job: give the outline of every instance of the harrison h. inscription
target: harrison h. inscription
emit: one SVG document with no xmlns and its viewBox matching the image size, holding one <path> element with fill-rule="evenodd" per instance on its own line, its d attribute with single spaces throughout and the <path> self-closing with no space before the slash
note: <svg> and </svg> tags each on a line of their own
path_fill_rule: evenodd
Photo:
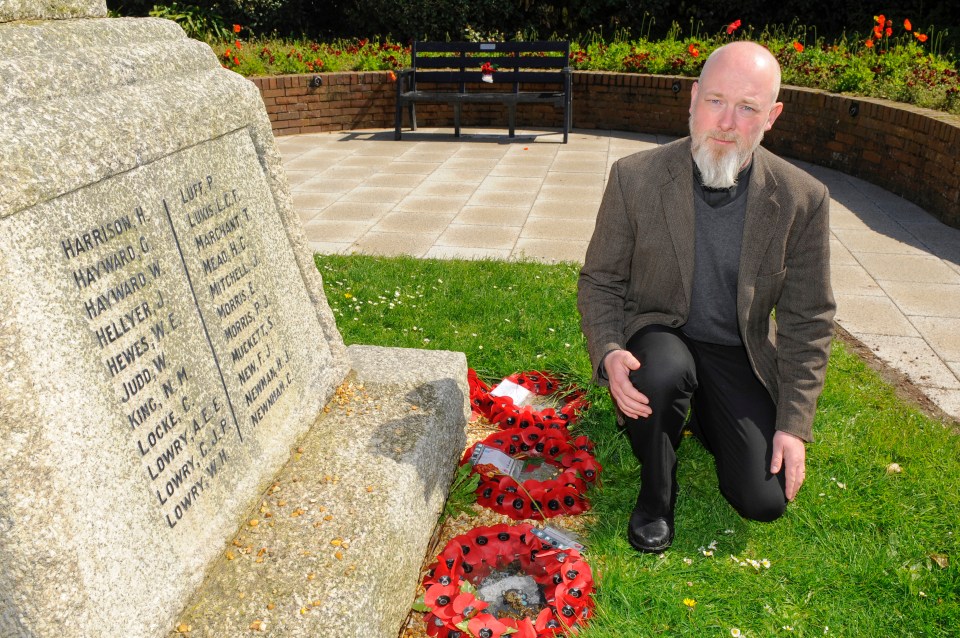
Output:
<svg viewBox="0 0 960 638">
<path fill-rule="evenodd" d="M 265 227 L 280 227 L 270 198 L 265 202 L 258 183 L 236 167 L 224 167 L 166 184 L 159 191 L 136 194 L 125 209 L 96 211 L 96 218 L 62 236 L 46 238 L 59 258 L 69 293 L 65 302 L 85 328 L 89 350 L 96 352 L 101 374 L 113 393 L 113 404 L 120 408 L 116 424 L 129 434 L 125 445 L 142 466 L 144 488 L 167 526 L 174 529 L 213 488 L 251 431 L 266 421 L 293 389 L 305 390 L 290 360 L 302 354 L 288 345 L 297 342 L 297 329 L 286 324 L 276 278 L 275 254 L 262 237 Z"/>
</svg>

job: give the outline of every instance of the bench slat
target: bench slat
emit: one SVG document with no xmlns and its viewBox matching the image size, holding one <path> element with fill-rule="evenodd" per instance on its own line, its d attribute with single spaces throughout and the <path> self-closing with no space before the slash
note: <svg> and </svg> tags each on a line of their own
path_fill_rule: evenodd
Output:
<svg viewBox="0 0 960 638">
<path fill-rule="evenodd" d="M 455 134 L 459 138 L 461 107 L 465 103 L 503 104 L 508 107 L 509 135 L 514 138 L 517 103 L 549 103 L 563 111 L 563 143 L 567 142 L 571 122 L 572 96 L 571 71 L 569 67 L 569 42 L 414 42 L 411 48 L 411 68 L 398 73 L 396 89 L 395 139 L 400 140 L 404 105 L 409 110 L 411 129 L 416 130 L 415 106 L 418 101 L 453 105 Z M 523 86 L 545 85 L 557 85 L 557 91 L 521 90 Z M 480 69 L 487 62 L 495 67 L 489 83 L 483 81 L 484 76 Z M 428 90 L 418 90 L 418 84 L 426 85 Z"/>
<path fill-rule="evenodd" d="M 563 92 L 479 93 L 460 93 L 449 91 L 418 91 L 403 92 L 400 99 L 405 102 L 414 101 L 422 101 L 451 103 L 480 103 L 484 102 L 497 103 L 519 103 L 552 102 L 564 99 L 565 95 Z"/>
<path fill-rule="evenodd" d="M 412 60 L 412 66 L 418 69 L 425 68 L 433 69 L 454 68 L 479 69 L 484 63 L 488 62 L 500 69 L 546 69 L 561 69 L 568 66 L 568 60 L 564 57 L 558 56 L 546 57 L 514 56 L 494 57 L 471 57 L 463 58 L 452 56 L 435 57 L 418 56 Z"/>
<path fill-rule="evenodd" d="M 528 52 L 532 51 L 563 52 L 569 52 L 569 43 L 561 41 L 515 42 L 445 42 L 424 41 L 415 43 L 413 50 L 417 52 L 489 52 L 493 51 L 502 52 Z"/>
<path fill-rule="evenodd" d="M 555 84 L 564 82 L 566 75 L 561 72 L 523 71 L 518 72 L 497 70 L 492 75 L 493 84 L 519 83 L 542 83 Z M 427 83 L 454 83 L 458 85 L 462 83 L 483 85 L 482 73 L 478 71 L 418 71 L 416 75 L 416 84 Z"/>
</svg>

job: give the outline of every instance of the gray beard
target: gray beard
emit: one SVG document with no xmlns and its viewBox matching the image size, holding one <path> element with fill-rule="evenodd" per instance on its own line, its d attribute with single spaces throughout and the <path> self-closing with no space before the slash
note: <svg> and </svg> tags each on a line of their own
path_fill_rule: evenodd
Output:
<svg viewBox="0 0 960 638">
<path fill-rule="evenodd" d="M 721 189 L 730 188 L 736 184 L 739 171 L 746 164 L 761 141 L 763 137 L 762 133 L 749 148 L 744 146 L 742 140 L 737 139 L 736 152 L 711 152 L 706 142 L 706 134 L 694 142 L 692 151 L 694 161 L 700 172 L 703 186 L 710 188 Z"/>
</svg>

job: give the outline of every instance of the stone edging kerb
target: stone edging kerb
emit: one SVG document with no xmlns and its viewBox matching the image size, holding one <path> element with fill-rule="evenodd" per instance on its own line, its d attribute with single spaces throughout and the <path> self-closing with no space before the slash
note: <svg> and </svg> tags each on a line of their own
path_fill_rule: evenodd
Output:
<svg viewBox="0 0 960 638">
<path fill-rule="evenodd" d="M 831 168 L 870 182 L 914 202 L 949 225 L 960 229 L 960 116 L 883 100 L 848 96 L 785 85 L 780 94 L 786 108 L 773 129 L 765 136 L 764 145 L 778 154 Z M 329 131 L 393 127 L 396 87 L 385 72 L 351 72 L 252 78 L 260 90 L 276 135 Z M 691 78 L 599 72 L 574 72 L 573 128 L 626 131 L 681 136 L 686 134 Z M 473 126 L 506 127 L 506 111 L 502 105 L 464 104 L 464 121 Z M 517 126 L 560 128 L 560 116 L 553 108 L 532 104 L 518 107 Z M 416 108 L 419 126 L 452 126 L 452 111 L 444 105 L 421 105 Z"/>
</svg>

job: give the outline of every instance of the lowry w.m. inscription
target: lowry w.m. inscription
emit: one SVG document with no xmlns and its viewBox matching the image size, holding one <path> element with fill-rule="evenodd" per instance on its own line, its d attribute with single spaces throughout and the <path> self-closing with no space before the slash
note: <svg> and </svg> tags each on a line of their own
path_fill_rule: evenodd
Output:
<svg viewBox="0 0 960 638">
<path fill-rule="evenodd" d="M 208 47 L 185 38 L 178 26 L 159 20 L 100 19 L 0 23 L 0 321 L 0 636 L 145 636 L 162 634 L 193 592 L 239 520 L 288 458 L 290 446 L 312 426 L 348 367 L 341 342 L 289 201 L 262 101 L 251 83 L 221 68 Z M 66 75 L 57 60 L 79 60 Z"/>
</svg>

